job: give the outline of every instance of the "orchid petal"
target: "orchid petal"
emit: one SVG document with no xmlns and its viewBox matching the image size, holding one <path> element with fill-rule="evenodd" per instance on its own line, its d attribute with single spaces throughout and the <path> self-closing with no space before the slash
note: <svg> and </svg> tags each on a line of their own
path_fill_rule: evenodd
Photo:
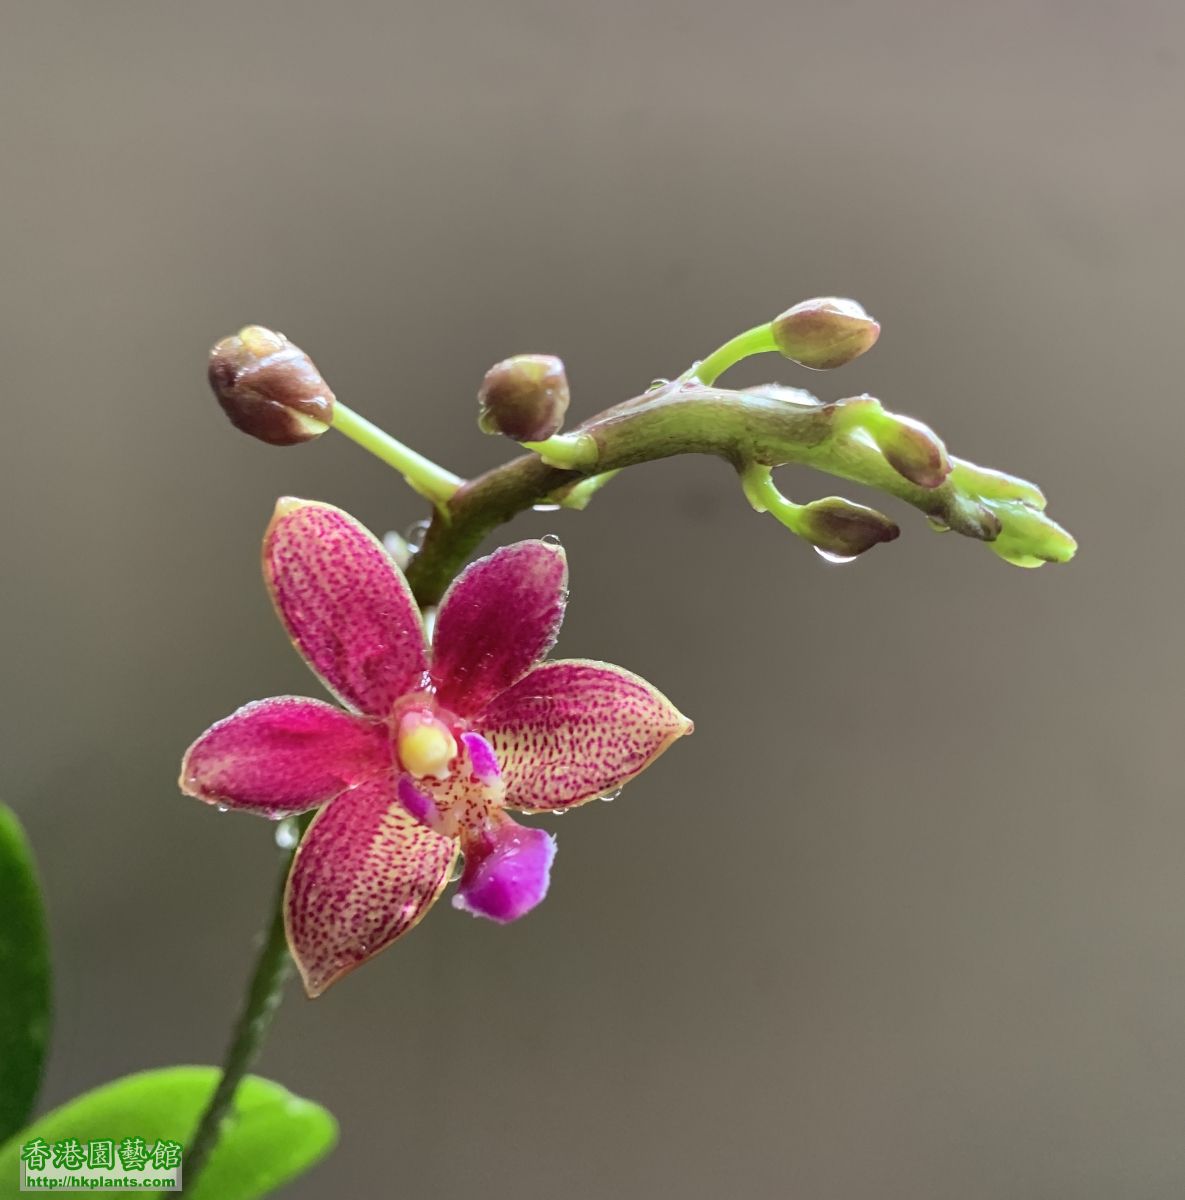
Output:
<svg viewBox="0 0 1185 1200">
<path fill-rule="evenodd" d="M 421 824 L 432 826 L 438 818 L 436 805 L 432 796 L 419 788 L 411 776 L 404 774 L 397 779 L 396 794 L 399 801 L 410 815 Z"/>
<path fill-rule="evenodd" d="M 501 923 L 507 923 L 519 919 L 541 902 L 548 891 L 551 867 L 556 851 L 555 839 L 543 830 L 523 826 L 503 815 L 500 822 L 475 844 L 466 844 L 466 867 L 452 902 L 455 908 Z"/>
<path fill-rule="evenodd" d="M 545 811 L 567 808 L 610 793 L 646 768 L 676 739 L 692 731 L 692 723 L 649 683 L 620 667 L 584 660 L 562 660 L 539 665 L 489 706 L 478 723 L 481 733 L 489 740 L 502 767 L 507 806 L 525 811 Z"/>
<path fill-rule="evenodd" d="M 263 573 L 277 611 L 299 652 L 332 693 L 349 706 L 370 716 L 386 717 L 396 699 L 420 685 L 427 663 L 420 615 L 404 577 L 377 539 L 350 515 L 328 504 L 285 498 L 279 501 L 263 542 Z"/>
<path fill-rule="evenodd" d="M 432 674 L 441 703 L 465 718 L 479 713 L 487 703 L 519 679 L 550 650 L 558 634 L 566 601 L 567 573 L 566 557 L 560 545 L 533 539 L 504 547 L 468 566 L 447 590 L 437 614 L 433 644 Z"/>
<path fill-rule="evenodd" d="M 466 732 L 461 734 L 461 741 L 467 753 L 474 777 L 481 784 L 491 787 L 499 782 L 501 773 L 497 758 L 492 747 L 486 739 L 476 732 Z"/>
<path fill-rule="evenodd" d="M 341 795 L 318 813 L 297 850 L 287 884 L 284 903 L 287 940 L 309 996 L 314 997 L 413 928 L 433 904 L 448 881 L 458 849 L 455 840 L 431 831 L 412 817 L 395 798 L 395 781 L 388 773 Z"/>
<path fill-rule="evenodd" d="M 179 782 L 182 791 L 209 803 L 250 811 L 273 818 L 299 813 L 318 806 L 391 766 L 387 728 L 382 724 L 358 717 L 318 700 L 288 696 L 252 702 L 211 727 L 189 748 L 183 760 Z"/>
</svg>

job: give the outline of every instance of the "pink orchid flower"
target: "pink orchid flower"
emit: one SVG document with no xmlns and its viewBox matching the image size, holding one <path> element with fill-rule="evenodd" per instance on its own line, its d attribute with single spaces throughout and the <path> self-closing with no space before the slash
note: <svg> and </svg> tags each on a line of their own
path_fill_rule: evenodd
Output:
<svg viewBox="0 0 1185 1200">
<path fill-rule="evenodd" d="M 284 905 L 288 942 L 309 996 L 315 996 L 414 927 L 448 884 L 459 851 L 466 857 L 454 905 L 501 923 L 516 920 L 544 899 L 556 847 L 550 834 L 515 822 L 506 811 L 559 812 L 614 791 L 649 765 L 693 725 L 646 681 L 616 666 L 586 660 L 541 661 L 556 639 L 566 602 L 567 566 L 562 548 L 543 540 L 517 542 L 471 564 L 453 583 L 440 605 L 430 648 L 407 581 L 381 544 L 349 514 L 327 504 L 284 498 L 278 504 L 263 543 L 263 571 L 274 605 L 298 651 L 347 712 L 319 700 L 286 696 L 250 703 L 210 728 L 184 755 L 181 790 L 209 803 L 279 818 L 319 808 L 291 864 Z"/>
</svg>

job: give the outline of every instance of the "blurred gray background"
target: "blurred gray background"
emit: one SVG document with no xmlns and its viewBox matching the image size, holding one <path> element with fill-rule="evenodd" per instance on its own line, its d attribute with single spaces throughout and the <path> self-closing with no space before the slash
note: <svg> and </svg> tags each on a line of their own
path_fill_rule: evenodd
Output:
<svg viewBox="0 0 1185 1200">
<path fill-rule="evenodd" d="M 49 894 L 57 965 L 57 1030 L 45 1104 L 132 1069 L 220 1057 L 279 864 L 269 825 L 207 809 L 176 794 L 178 756 L 196 733 L 246 699 L 317 688 L 285 641 L 258 578 L 257 543 L 278 493 L 328 498 L 382 531 L 414 522 L 424 509 L 391 472 L 339 437 L 280 452 L 233 432 L 203 383 L 207 346 L 249 320 L 277 326 L 311 351 L 340 398 L 459 472 L 477 473 L 511 450 L 476 431 L 474 391 L 486 366 L 513 351 L 557 352 L 568 363 L 577 417 L 624 398 L 796 300 L 819 292 L 858 296 L 886 327 L 875 353 L 831 376 L 766 359 L 739 380 L 777 376 L 831 398 L 864 390 L 935 425 L 955 453 L 1037 479 L 1083 547 L 1076 563 L 1028 573 L 888 502 L 904 535 L 851 566 L 833 567 L 744 503 L 730 470 L 712 459 L 660 463 L 623 476 L 584 514 L 530 515 L 504 536 L 559 532 L 572 558 L 573 598 L 559 653 L 607 658 L 647 675 L 697 721 L 697 732 L 615 802 L 564 820 L 551 897 L 531 919 L 501 930 L 441 908 L 413 936 L 314 1004 L 289 996 L 259 1070 L 328 1105 L 343 1121 L 337 1156 L 289 1190 L 289 1196 L 806 1198 L 824 1200 L 1180 1197 L 1185 1191 L 1185 810 L 1181 790 L 1180 317 L 1185 8 L 1176 3 L 530 3 L 108 3 L 9 5 L 0 42 L 3 426 L 3 794 L 30 826 Z M 799 499 L 859 488 L 792 474 Z"/>
</svg>

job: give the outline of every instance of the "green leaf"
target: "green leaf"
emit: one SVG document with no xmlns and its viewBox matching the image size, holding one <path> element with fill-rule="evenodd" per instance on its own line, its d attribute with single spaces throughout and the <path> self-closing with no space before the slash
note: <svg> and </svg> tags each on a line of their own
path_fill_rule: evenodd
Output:
<svg viewBox="0 0 1185 1200">
<path fill-rule="evenodd" d="M 28 1121 L 39 1087 L 50 1022 L 50 968 L 45 916 L 32 854 L 19 821 L 7 806 L 0 805 L 0 1141 L 7 1138 Z"/>
<path fill-rule="evenodd" d="M 250 1075 L 241 1084 L 220 1141 L 195 1186 L 184 1185 L 185 1200 L 250 1200 L 267 1194 L 310 1167 L 330 1151 L 337 1139 L 337 1123 L 324 1107 L 298 1097 L 276 1083 Z M 16 1193 L 21 1145 L 38 1136 L 51 1143 L 73 1136 L 81 1141 L 138 1136 L 150 1144 L 162 1138 L 187 1144 L 220 1075 L 214 1067 L 185 1066 L 144 1072 L 126 1077 L 80 1096 L 42 1118 L 0 1148 L 0 1198 Z"/>
</svg>

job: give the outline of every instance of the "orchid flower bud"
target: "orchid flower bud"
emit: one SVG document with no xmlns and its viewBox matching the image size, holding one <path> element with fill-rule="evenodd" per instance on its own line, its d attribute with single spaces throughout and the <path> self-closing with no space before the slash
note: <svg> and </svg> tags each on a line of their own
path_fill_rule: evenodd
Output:
<svg viewBox="0 0 1185 1200">
<path fill-rule="evenodd" d="M 308 355 L 290 342 L 284 335 L 259 326 L 247 326 L 235 335 L 220 340 L 211 351 L 208 369 L 209 383 L 220 404 L 235 427 L 271 445 L 286 446 L 312 440 L 326 431 L 332 423 L 335 398 Z"/>
<path fill-rule="evenodd" d="M 1020 500 L 995 500 L 986 502 L 1000 520 L 1000 532 L 990 543 L 991 549 L 1007 562 L 1024 567 L 1037 567 L 1047 562 L 1068 562 L 1077 550 L 1076 540 L 1058 524 L 1038 509 Z"/>
<path fill-rule="evenodd" d="M 777 348 L 783 356 L 807 368 L 821 370 L 836 368 L 854 360 L 872 347 L 879 337 L 880 327 L 857 302 L 845 298 L 823 297 L 803 301 L 786 310 L 771 323 L 772 335 Z"/>
<path fill-rule="evenodd" d="M 823 553 L 839 559 L 847 559 L 860 555 L 879 543 L 892 541 L 898 537 L 900 531 L 896 523 L 875 509 L 837 497 L 827 497 L 802 506 L 798 514 L 796 531 Z"/>
<path fill-rule="evenodd" d="M 939 487 L 951 472 L 951 465 L 944 444 L 930 428 L 916 419 L 906 416 L 885 414 L 871 425 L 869 431 L 888 462 L 898 473 L 918 486 L 927 489 Z"/>
<path fill-rule="evenodd" d="M 486 373 L 478 397 L 480 409 L 479 426 L 486 433 L 504 435 L 518 442 L 541 442 L 557 433 L 562 426 L 570 400 L 567 379 L 562 361 L 555 356 L 528 354 L 513 357 L 498 363 Z"/>
</svg>

